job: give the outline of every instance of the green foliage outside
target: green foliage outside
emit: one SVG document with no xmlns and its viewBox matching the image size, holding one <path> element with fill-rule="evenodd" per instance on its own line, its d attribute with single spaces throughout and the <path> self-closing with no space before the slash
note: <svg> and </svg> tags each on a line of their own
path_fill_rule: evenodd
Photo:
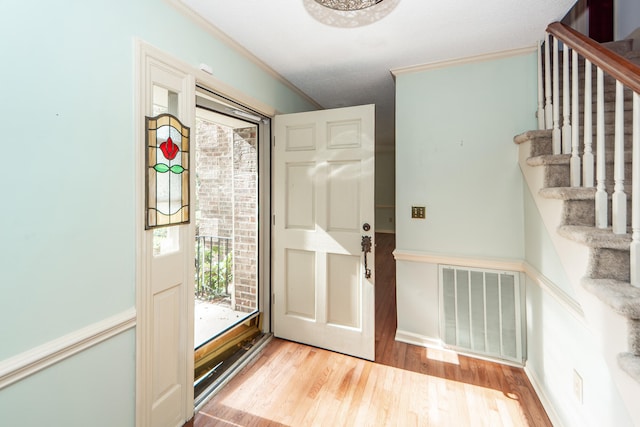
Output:
<svg viewBox="0 0 640 427">
<path fill-rule="evenodd" d="M 210 301 L 220 297 L 228 296 L 228 286 L 232 279 L 232 268 L 233 264 L 232 257 L 232 251 L 225 255 L 220 253 L 220 249 L 217 245 L 210 248 L 196 247 L 196 284 L 195 288 L 196 296 L 200 299 Z"/>
</svg>

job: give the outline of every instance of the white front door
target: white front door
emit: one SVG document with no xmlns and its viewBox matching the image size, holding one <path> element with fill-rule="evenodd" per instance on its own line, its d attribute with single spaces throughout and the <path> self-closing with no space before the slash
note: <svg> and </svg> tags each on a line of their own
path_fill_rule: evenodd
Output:
<svg viewBox="0 0 640 427">
<path fill-rule="evenodd" d="M 193 293 L 194 271 L 194 223 L 145 230 L 144 154 L 138 152 L 138 228 L 138 241 L 137 338 L 137 427 L 180 427 L 193 416 Z M 194 79 L 188 72 L 171 65 L 171 59 L 159 59 L 162 55 L 141 44 L 139 57 L 140 99 L 138 120 L 144 124 L 144 116 L 155 116 L 162 113 L 169 113 L 177 117 L 184 125 L 193 129 L 195 106 Z M 143 152 L 145 143 L 143 127 L 138 139 Z M 193 188 L 191 184 L 191 203 L 194 203 Z M 187 167 L 192 161 L 181 164 Z M 191 159 L 194 153 L 190 150 Z"/>
<path fill-rule="evenodd" d="M 274 176 L 273 294 L 274 334 L 279 337 L 371 360 L 375 358 L 374 303 L 374 149 L 374 105 L 275 116 Z M 362 249 L 363 238 L 371 238 L 371 251 L 365 254 Z"/>
</svg>

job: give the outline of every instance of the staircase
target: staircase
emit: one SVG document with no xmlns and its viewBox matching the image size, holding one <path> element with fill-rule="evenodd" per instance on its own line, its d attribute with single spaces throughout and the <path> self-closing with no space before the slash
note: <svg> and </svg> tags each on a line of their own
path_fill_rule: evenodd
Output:
<svg viewBox="0 0 640 427">
<path fill-rule="evenodd" d="M 624 89 L 624 191 L 627 196 L 627 234 L 614 234 L 611 225 L 611 197 L 614 185 L 613 173 L 616 84 L 613 78 L 606 76 L 604 82 L 606 185 L 609 203 L 608 228 L 596 228 L 596 187 L 571 186 L 570 166 L 572 154 L 553 154 L 552 129 L 532 130 L 516 136 L 514 140 L 519 146 L 519 160 L 521 169 L 566 272 L 576 292 L 587 322 L 599 342 L 601 350 L 634 422 L 640 426 L 640 407 L 637 400 L 640 395 L 640 288 L 631 285 L 630 268 L 632 176 L 631 170 L 633 130 L 632 115 L 632 91 Z M 631 39 L 601 45 L 636 64 L 640 64 L 640 39 Z M 578 151 L 583 155 L 584 65 L 580 65 L 580 143 Z M 593 100 L 593 129 L 586 130 L 593 133 L 593 152 L 596 159 L 596 96 Z"/>
</svg>

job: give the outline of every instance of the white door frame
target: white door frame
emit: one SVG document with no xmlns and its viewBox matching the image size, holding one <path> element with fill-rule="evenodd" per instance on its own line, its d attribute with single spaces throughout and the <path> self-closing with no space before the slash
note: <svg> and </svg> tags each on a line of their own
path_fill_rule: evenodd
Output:
<svg viewBox="0 0 640 427">
<path fill-rule="evenodd" d="M 151 427 L 151 395 L 149 384 L 151 384 L 150 350 L 150 323 L 153 318 L 148 299 L 150 275 L 148 259 L 148 232 L 145 232 L 145 184 L 144 149 L 145 133 L 144 118 L 147 114 L 147 92 L 152 82 L 148 64 L 152 62 L 179 71 L 188 83 L 183 94 L 193 102 L 186 126 L 194 128 L 196 85 L 202 86 L 250 108 L 259 113 L 272 119 L 276 113 L 275 109 L 246 95 L 234 88 L 210 75 L 187 64 L 138 39 L 135 42 L 135 106 L 134 110 L 135 144 L 135 178 L 136 200 L 135 204 L 136 246 L 136 427 Z M 270 216 L 270 152 L 261 155 L 260 164 L 260 219 L 264 225 L 260 231 L 261 244 L 259 250 L 260 261 L 263 265 L 259 272 L 259 284 L 262 297 L 259 308 L 264 317 L 263 329 L 270 332 L 270 256 L 269 232 Z M 190 280 L 186 290 L 185 300 L 187 304 L 185 312 L 186 335 L 184 353 L 187 362 L 184 381 L 187 386 L 183 403 L 185 422 L 192 418 L 194 411 L 193 380 L 193 327 L 193 280 Z M 191 185 L 191 201 L 195 200 L 195 186 Z M 189 227 L 191 237 L 195 233 L 193 221 Z M 193 267 L 193 255 L 190 260 L 186 260 L 192 267 L 186 271 L 191 271 Z M 193 248 L 189 252 L 193 254 Z"/>
</svg>

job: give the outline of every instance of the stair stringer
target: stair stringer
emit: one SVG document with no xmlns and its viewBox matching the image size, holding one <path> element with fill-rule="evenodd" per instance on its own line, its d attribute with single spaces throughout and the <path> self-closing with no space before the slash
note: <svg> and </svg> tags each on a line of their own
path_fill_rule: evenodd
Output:
<svg viewBox="0 0 640 427">
<path fill-rule="evenodd" d="M 561 223 L 564 201 L 541 197 L 539 193 L 544 186 L 544 168 L 527 165 L 527 159 L 530 155 L 532 141 L 519 143 L 519 165 L 548 234 L 584 313 L 586 323 L 594 336 L 598 349 L 602 355 L 627 410 L 635 425 L 640 425 L 640 406 L 636 400 L 640 393 L 640 384 L 619 367 L 618 356 L 629 351 L 629 337 L 631 332 L 628 319 L 612 310 L 610 306 L 588 291 L 582 285 L 582 281 L 589 267 L 591 249 L 586 245 L 561 237 L 557 230 Z"/>
</svg>

